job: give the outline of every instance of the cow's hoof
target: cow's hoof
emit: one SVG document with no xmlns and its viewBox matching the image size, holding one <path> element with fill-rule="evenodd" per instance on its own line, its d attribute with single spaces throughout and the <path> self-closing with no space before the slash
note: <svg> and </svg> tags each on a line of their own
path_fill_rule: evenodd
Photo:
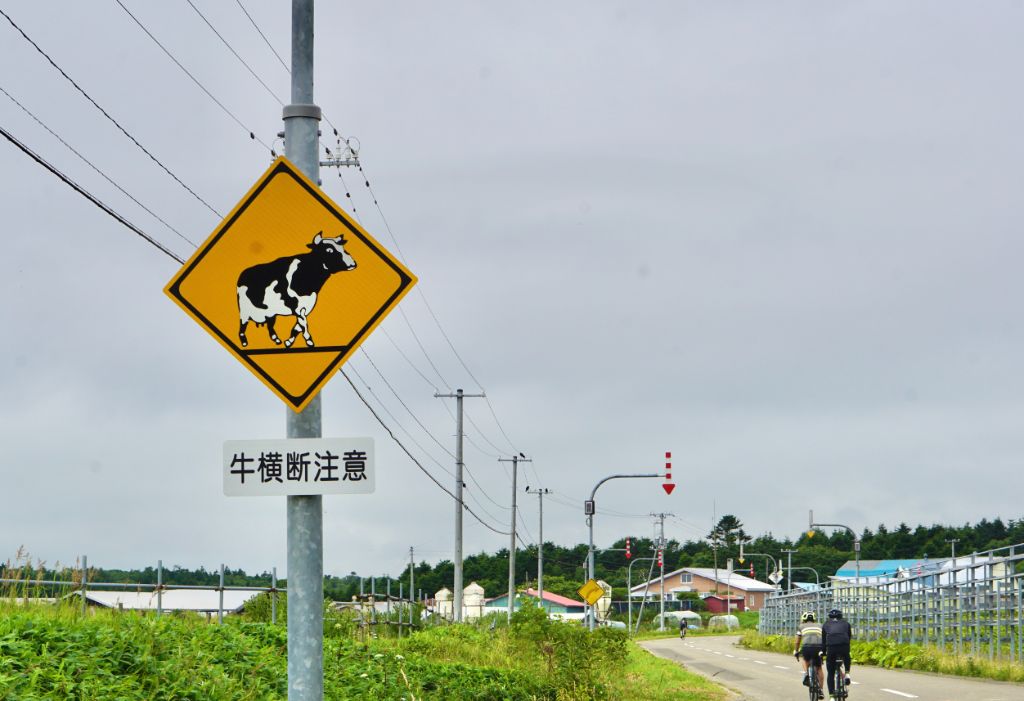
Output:
<svg viewBox="0 0 1024 701">
<path fill-rule="evenodd" d="M 278 337 L 274 336 L 271 339 L 275 345 L 280 345 L 281 341 Z"/>
<path fill-rule="evenodd" d="M 290 348 L 292 345 L 293 341 L 294 340 L 290 339 L 286 341 L 285 342 L 284 344 L 286 348 Z"/>
<path fill-rule="evenodd" d="M 243 347 L 247 347 L 248 344 L 247 343 L 246 339 L 241 339 L 241 346 Z"/>
</svg>

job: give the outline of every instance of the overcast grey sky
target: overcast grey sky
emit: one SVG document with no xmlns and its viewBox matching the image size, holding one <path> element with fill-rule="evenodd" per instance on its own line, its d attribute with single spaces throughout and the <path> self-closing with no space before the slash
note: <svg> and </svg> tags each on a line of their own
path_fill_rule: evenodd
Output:
<svg viewBox="0 0 1024 701">
<path fill-rule="evenodd" d="M 316 100 L 345 136 L 354 136 L 391 233 L 356 172 L 323 169 L 324 189 L 418 274 L 420 285 L 364 347 L 401 402 L 361 352 L 347 366 L 374 391 L 366 396 L 430 472 L 452 485 L 454 419 L 435 391 L 481 390 L 448 346 L 424 299 L 491 401 L 468 400 L 468 506 L 502 531 L 507 527 L 511 480 L 498 458 L 520 450 L 534 457 L 519 484 L 552 489 L 544 513 L 545 539 L 568 545 L 587 540 L 581 502 L 600 478 L 616 472 L 662 470 L 664 451 L 672 450 L 677 490 L 667 497 L 655 480 L 611 483 L 598 492 L 597 543 L 651 532 L 650 511 L 673 511 L 666 535 L 684 541 L 707 533 L 715 511 L 737 515 L 752 534 L 798 535 L 808 513 L 857 528 L 1019 518 L 1024 401 L 1020 291 L 1024 99 L 1019 88 L 1024 4 L 929 2 L 714 2 L 326 3 L 317 6 Z M 178 264 L 126 230 L 4 141 L 0 143 L 4 237 L 0 282 L 7 309 L 2 355 L 0 560 L 23 546 L 52 565 L 86 553 L 100 567 L 228 565 L 285 572 L 285 499 L 224 498 L 218 463 L 224 439 L 284 437 L 285 405 L 161 293 Z M 234 122 L 182 72 L 113 0 L 58 4 L 11 0 L 2 8 L 111 115 L 218 212 L 229 212 L 271 159 L 246 131 L 270 144 L 281 127 L 280 108 L 186 2 L 123 2 L 241 123 Z M 391 441 L 340 376 L 323 393 L 324 435 L 375 437 L 380 454 L 375 495 L 325 498 L 325 571 L 397 574 L 412 547 L 432 563 L 452 555 L 454 505 Z M 158 168 L 63 79 L 5 20 L 0 19 L 0 86 L 194 244 L 204 240 L 220 220 Z M 1 94 L 0 124 L 182 257 L 194 248 L 118 192 Z M 235 2 L 193 2 L 280 99 L 287 101 L 289 77 Z M 290 3 L 242 2 L 281 55 L 289 55 Z M 509 542 L 466 518 L 466 552 L 497 551 Z M 537 499 L 520 495 L 525 541 L 537 537 Z"/>
</svg>

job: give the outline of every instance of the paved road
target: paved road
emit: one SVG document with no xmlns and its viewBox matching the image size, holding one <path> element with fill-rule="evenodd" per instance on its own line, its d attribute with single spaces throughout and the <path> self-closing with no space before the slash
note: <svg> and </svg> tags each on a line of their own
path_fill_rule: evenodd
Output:
<svg viewBox="0 0 1024 701">
<path fill-rule="evenodd" d="M 690 670 L 711 678 L 736 692 L 742 701 L 775 701 L 785 699 L 807 699 L 806 688 L 801 685 L 802 672 L 798 662 L 792 656 L 747 650 L 736 645 L 737 636 L 698 636 L 684 640 L 668 639 L 641 641 L 640 645 L 657 655 L 680 663 Z M 920 699 L 924 701 L 1024 701 L 1024 685 L 985 681 L 855 665 L 851 673 L 853 684 L 850 691 L 850 701 L 899 701 L 903 699 Z"/>
</svg>

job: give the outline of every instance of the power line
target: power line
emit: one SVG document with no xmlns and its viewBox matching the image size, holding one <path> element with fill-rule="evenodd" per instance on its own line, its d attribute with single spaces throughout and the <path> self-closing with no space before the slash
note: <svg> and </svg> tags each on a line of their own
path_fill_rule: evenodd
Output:
<svg viewBox="0 0 1024 701">
<path fill-rule="evenodd" d="M 31 118 L 103 178 L 136 204 L 156 219 L 180 238 L 194 247 L 197 245 L 143 204 L 107 175 L 43 122 L 34 114 L 2 87 L 0 87 L 0 91 Z"/>
<path fill-rule="evenodd" d="M 289 67 L 282 57 L 280 56 L 271 43 L 242 3 L 241 0 L 236 0 L 236 2 L 240 8 L 249 20 L 252 25 L 274 55 L 288 74 L 290 75 L 291 72 Z"/>
<path fill-rule="evenodd" d="M 423 473 L 443 491 L 450 496 L 453 500 L 458 501 L 455 495 L 441 484 L 407 449 L 369 404 L 343 368 L 340 373 L 350 385 L 358 397 L 393 440 Z M 499 535 L 510 535 L 509 532 L 499 530 L 482 520 L 463 500 L 461 504 L 464 509 L 485 527 Z"/>
<path fill-rule="evenodd" d="M 420 420 L 388 381 L 365 349 L 359 348 L 362 354 L 370 364 L 384 383 L 421 429 L 447 454 L 454 459 L 455 455 L 438 440 Z"/>
<path fill-rule="evenodd" d="M 287 73 L 290 75 L 291 71 L 288 65 L 276 50 L 265 34 L 260 28 L 255 20 L 242 4 L 239 0 L 235 0 L 254 28 L 273 53 Z M 335 136 L 339 136 L 339 131 L 325 112 L 322 117 L 331 127 Z"/>
<path fill-rule="evenodd" d="M 0 134 L 34 160 L 60 179 L 66 184 L 124 226 L 179 263 L 184 264 L 184 260 L 165 247 L 155 239 L 130 222 L 107 205 L 101 201 L 17 139 L 0 125 Z"/>
<path fill-rule="evenodd" d="M 454 474 L 421 445 L 387 407 L 387 406 L 374 391 L 368 382 L 361 375 L 354 365 L 350 365 L 350 368 L 360 382 L 365 386 L 367 390 L 375 399 L 381 408 L 402 431 L 406 434 L 416 447 L 435 463 L 439 468 L 450 476 L 454 478 Z"/>
<path fill-rule="evenodd" d="M 44 50 L 21 29 L 6 12 L 0 9 L 0 13 L 22 36 L 39 53 L 98 110 L 155 163 L 196 199 L 217 216 L 223 218 L 221 214 L 187 185 L 148 150 L 102 107 L 49 56 Z"/>
<path fill-rule="evenodd" d="M 185 0 L 205 23 L 228 49 L 242 64 L 249 72 L 253 77 L 271 96 L 277 103 L 283 107 L 284 103 L 276 94 L 259 76 L 220 33 L 207 18 L 191 0 Z"/>
<path fill-rule="evenodd" d="M 248 127 L 233 113 L 184 66 L 150 31 L 120 0 L 114 0 L 124 11 L 161 50 L 226 114 L 249 134 L 250 138 L 265 147 L 269 152 L 273 153 L 273 149 L 267 144 L 256 136 L 254 131 Z"/>
</svg>

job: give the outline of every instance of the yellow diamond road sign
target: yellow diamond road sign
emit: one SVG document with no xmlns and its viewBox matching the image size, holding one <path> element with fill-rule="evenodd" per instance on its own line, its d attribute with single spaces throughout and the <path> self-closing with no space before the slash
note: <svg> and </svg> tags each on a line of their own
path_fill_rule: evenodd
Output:
<svg viewBox="0 0 1024 701">
<path fill-rule="evenodd" d="M 591 579 L 577 590 L 579 594 L 591 606 L 596 605 L 596 603 L 604 596 L 605 592 L 595 579 Z"/>
<path fill-rule="evenodd" d="M 278 158 L 167 285 L 165 292 L 294 410 L 300 412 L 416 282 L 415 276 L 284 157 Z"/>
</svg>

